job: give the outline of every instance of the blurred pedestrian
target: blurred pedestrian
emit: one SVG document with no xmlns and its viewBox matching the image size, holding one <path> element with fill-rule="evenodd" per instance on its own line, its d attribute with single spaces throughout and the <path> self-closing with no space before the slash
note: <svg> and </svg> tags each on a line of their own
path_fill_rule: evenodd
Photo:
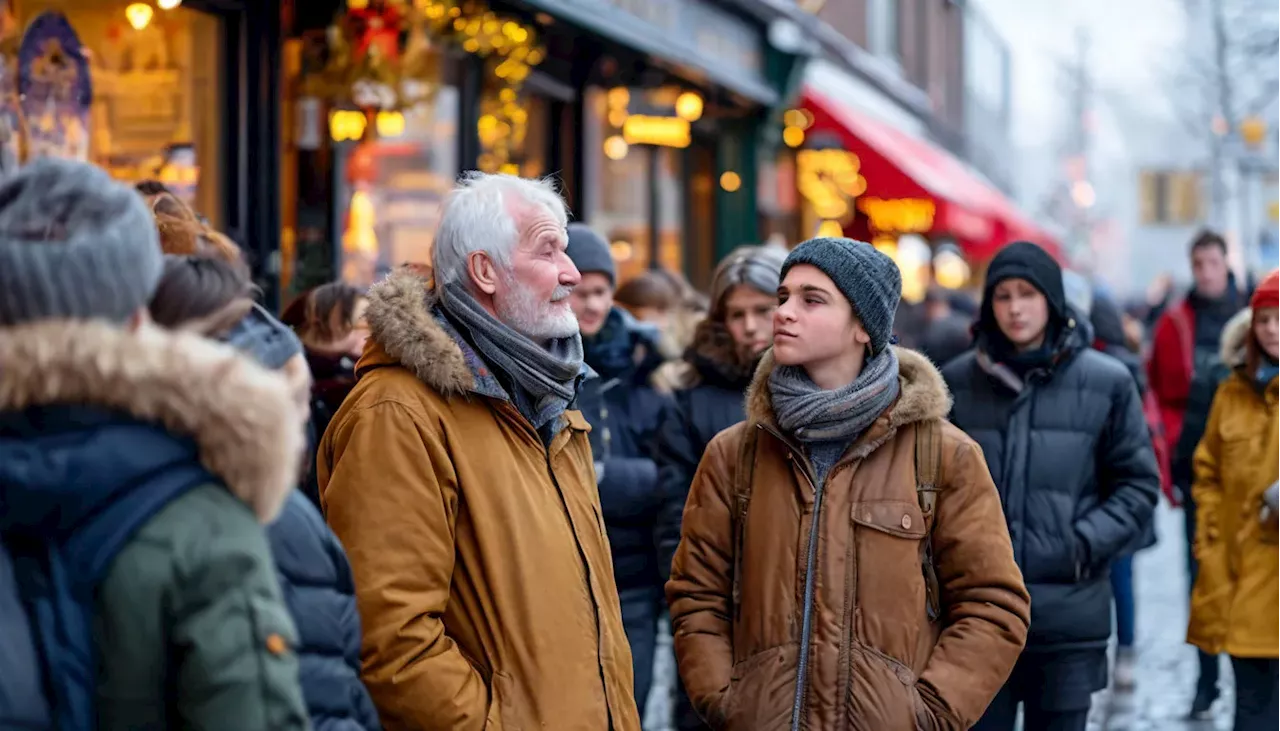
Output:
<svg viewBox="0 0 1280 731">
<path fill-rule="evenodd" d="M 676 408 L 668 413 L 663 425 L 657 456 L 663 501 L 657 524 L 659 575 L 664 582 L 669 576 L 673 557 L 680 540 L 681 519 L 694 475 L 709 442 L 717 434 L 744 419 L 744 396 L 763 353 L 772 345 L 773 323 L 781 267 L 788 250 L 772 245 L 741 247 L 728 255 L 717 267 L 712 277 L 710 315 L 698 326 L 692 342 L 671 378 L 678 387 L 674 394 Z M 705 727 L 679 683 L 674 705 L 676 731 L 697 731 Z"/>
<path fill-rule="evenodd" d="M 1144 419 L 1160 471 L 1162 491 L 1175 506 L 1167 470 L 1162 468 L 1168 464 L 1168 450 L 1158 409 L 1147 407 L 1155 402 L 1149 391 L 1140 354 L 1126 333 L 1120 309 L 1110 297 L 1099 294 L 1092 297 L 1089 315 L 1094 335 L 1093 348 L 1118 360 L 1125 365 L 1137 385 L 1144 408 Z M 1111 563 L 1111 582 L 1115 611 L 1115 624 L 1117 643 L 1112 679 L 1114 689 L 1131 691 L 1137 684 L 1135 644 L 1137 613 L 1133 573 L 1134 553 L 1155 546 L 1157 540 L 1154 521 L 1150 521 L 1137 541 Z"/>
<path fill-rule="evenodd" d="M 1245 360 L 1218 387 L 1201 443 L 1195 451 L 1193 493 L 1198 512 L 1194 546 L 1199 566 L 1192 597 L 1188 641 L 1211 656 L 1225 651 L 1231 658 L 1236 691 L 1235 731 L 1274 730 L 1280 710 L 1277 698 L 1280 633 L 1276 622 L 1280 609 L 1280 574 L 1277 523 L 1277 454 L 1280 450 L 1277 434 L 1277 358 L 1280 353 L 1280 277 L 1275 270 L 1258 286 L 1251 300 L 1251 324 L 1245 347 Z"/>
<path fill-rule="evenodd" d="M 600 377 L 583 382 L 577 405 L 591 426 L 590 438 L 603 520 L 609 540 L 625 630 L 632 654 L 635 697 L 642 714 L 652 683 L 659 620 L 665 605 L 654 537 L 661 495 L 654 456 L 657 434 L 671 399 L 653 386 L 654 375 L 664 361 L 659 344 L 661 335 L 657 328 L 640 322 L 612 302 L 616 268 L 607 241 L 589 227 L 579 223 L 569 224 L 567 253 L 582 277 L 571 298 L 582 337 L 585 361 Z"/>
<path fill-rule="evenodd" d="M 972 344 L 972 319 L 952 309 L 951 298 L 947 291 L 934 287 L 927 292 L 925 302 L 926 322 L 920 344 L 920 351 L 938 366 L 944 365 L 969 349 Z"/>
<path fill-rule="evenodd" d="M 570 298 L 581 277 L 567 256 L 566 205 L 549 182 L 472 172 L 463 178 L 445 204 L 432 251 L 434 282 L 402 269 L 369 290 L 370 339 L 357 367 L 358 382 L 331 422 L 319 448 L 319 485 L 326 518 L 349 553 L 364 627 L 363 676 L 387 728 L 585 728 L 639 731 L 630 655 L 623 628 L 608 542 L 602 529 L 587 422 L 573 406 L 589 370 Z"/>
<path fill-rule="evenodd" d="M 301 293 L 282 313 L 281 320 L 291 327 L 304 344 L 307 365 L 312 378 L 309 431 L 312 449 L 303 490 L 314 503 L 319 506 L 315 448 L 340 406 L 355 384 L 355 365 L 368 339 L 368 326 L 365 317 L 368 301 L 361 289 L 343 282 L 331 282 Z"/>
<path fill-rule="evenodd" d="M 670 326 L 673 314 L 681 304 L 681 293 L 671 280 L 654 270 L 648 270 L 624 282 L 614 293 L 614 301 L 641 322 L 651 324 L 663 330 Z"/>
<path fill-rule="evenodd" d="M 162 275 L 163 263 L 151 214 L 137 194 L 90 165 L 44 157 L 0 183 L 0 506 L 0 532 L 40 655 L 54 728 L 104 731 L 171 728 L 271 730 L 309 728 L 298 682 L 296 632 L 281 598 L 262 526 L 275 517 L 293 486 L 303 449 L 298 410 L 284 380 L 234 350 L 192 334 L 167 332 L 149 323 L 146 305 Z M 29 646 L 6 621 L 0 655 L 0 699 L 42 675 L 40 667 L 9 668 L 10 658 L 29 656 Z"/>
<path fill-rule="evenodd" d="M 926 728 L 965 728 L 980 715 L 1011 670 L 1023 643 L 1029 605 L 1001 518 L 999 500 L 976 444 L 944 421 L 950 397 L 937 371 L 921 354 L 889 345 L 902 281 L 892 259 L 865 243 L 821 237 L 798 245 L 784 261 L 771 350 L 763 358 L 747 396 L 747 421 L 712 438 L 692 483 L 668 588 L 679 671 L 694 705 L 711 727 L 721 729 L 842 729 L 886 731 Z"/>
<path fill-rule="evenodd" d="M 1019 705 L 1024 705 L 1025 728 L 1064 731 L 1085 728 L 1092 693 L 1107 686 L 1106 648 L 1111 634 L 1112 591 L 1108 577 L 1109 565 L 1143 535 L 1159 494 L 1159 478 L 1135 380 L 1121 363 L 1091 349 L 1090 328 L 1067 305 L 1060 267 L 1043 249 L 1025 241 L 1003 247 L 988 267 L 975 348 L 942 369 L 954 397 L 951 420 L 980 444 L 999 491 L 1015 555 L 1031 594 L 1032 616 L 1027 646 L 1009 680 L 975 728 L 992 731 L 1013 729 Z"/>
<path fill-rule="evenodd" d="M 312 725 L 318 731 L 374 731 L 380 727 L 370 696 L 359 679 L 360 626 L 350 568 L 340 543 L 325 524 L 316 506 L 299 491 L 293 491 L 268 531 L 275 566 L 286 604 L 299 631 L 299 677 Z M 253 320 L 254 327 L 236 327 L 246 317 L 254 316 L 252 284 L 241 268 L 215 258 L 166 256 L 163 278 L 149 307 L 153 318 L 161 326 L 193 332 L 215 340 L 226 340 L 265 367 L 283 374 L 299 407 L 299 430 L 305 425 L 310 381 L 300 342 L 286 326 L 272 318 Z"/>
<path fill-rule="evenodd" d="M 1231 318 L 1223 329 L 1219 360 L 1209 368 L 1196 374 L 1191 386 L 1184 416 L 1182 429 L 1171 460 L 1172 483 L 1178 485 L 1191 485 L 1194 480 L 1193 457 L 1205 431 L 1214 397 L 1220 384 L 1237 368 L 1245 364 L 1246 344 L 1251 336 L 1252 310 L 1246 307 Z M 1211 654 L 1197 648 L 1198 670 L 1194 697 L 1188 717 L 1193 720 L 1212 720 L 1212 707 L 1219 696 L 1219 659 L 1217 654 Z M 1190 585 L 1193 589 L 1197 579 L 1199 567 L 1194 548 L 1194 538 L 1196 534 L 1197 514 L 1195 501 L 1188 492 L 1182 499 L 1186 535 L 1189 539 L 1186 547 L 1187 573 Z"/>
<path fill-rule="evenodd" d="M 677 294 L 676 303 L 667 320 L 665 331 L 668 342 L 666 347 L 671 357 L 676 357 L 686 349 L 692 341 L 696 327 L 708 315 L 709 303 L 707 296 L 695 289 L 683 274 L 664 268 L 652 270 L 659 278 L 665 279 Z"/>
<path fill-rule="evenodd" d="M 1167 306 L 1154 327 L 1153 342 L 1148 365 L 1149 382 L 1160 404 L 1166 436 L 1170 443 L 1177 443 L 1192 379 L 1197 372 L 1212 368 L 1217 358 L 1221 334 L 1226 322 L 1246 304 L 1227 263 L 1226 241 L 1216 233 L 1204 231 L 1192 241 L 1190 252 L 1194 286 L 1184 299 Z M 1185 492 L 1188 485 L 1177 486 Z"/>
</svg>

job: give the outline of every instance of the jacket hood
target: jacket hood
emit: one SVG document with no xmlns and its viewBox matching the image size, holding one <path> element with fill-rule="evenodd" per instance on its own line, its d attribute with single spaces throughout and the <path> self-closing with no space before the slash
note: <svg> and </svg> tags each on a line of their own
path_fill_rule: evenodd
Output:
<svg viewBox="0 0 1280 731">
<path fill-rule="evenodd" d="M 912 350 L 892 345 L 899 359 L 900 393 L 895 403 L 869 428 L 852 454 L 856 457 L 866 456 L 892 437 L 899 427 L 934 419 L 945 419 L 951 410 L 952 398 L 940 372 L 925 356 Z M 747 392 L 746 401 L 747 422 L 765 425 L 779 431 L 768 385 L 768 380 L 776 365 L 771 348 L 763 356 Z"/>
<path fill-rule="evenodd" d="M 1246 308 L 1238 312 L 1229 319 L 1221 334 L 1219 355 L 1223 363 L 1229 367 L 1234 368 L 1245 363 L 1245 349 L 1250 333 L 1252 322 L 1252 309 Z"/>
<path fill-rule="evenodd" d="M 201 467 L 223 481 L 230 492 L 251 508 L 262 523 L 271 522 L 296 484 L 304 445 L 301 414 L 284 377 L 260 367 L 231 347 L 188 333 L 169 332 L 149 325 L 130 332 L 102 322 L 58 320 L 0 329 L 0 416 L 13 425 L 35 425 L 36 429 L 9 429 L 11 436 L 0 436 L 0 502 L 27 506 L 31 511 L 87 509 L 84 492 L 109 490 L 111 486 L 84 484 L 86 474 L 131 485 L 150 478 L 165 467 Z M 104 448 L 113 443 L 85 437 L 97 424 L 126 428 L 127 449 L 143 442 L 147 448 L 124 451 Z M 39 422 L 57 412 L 68 418 Z"/>
<path fill-rule="evenodd" d="M 438 296 L 424 275 L 410 268 L 399 268 L 369 290 L 366 317 L 370 330 L 370 337 L 363 354 L 357 365 L 357 376 L 377 366 L 402 365 L 431 388 L 446 397 L 462 396 L 475 389 L 475 376 L 458 342 L 436 318 L 433 310 Z"/>
</svg>

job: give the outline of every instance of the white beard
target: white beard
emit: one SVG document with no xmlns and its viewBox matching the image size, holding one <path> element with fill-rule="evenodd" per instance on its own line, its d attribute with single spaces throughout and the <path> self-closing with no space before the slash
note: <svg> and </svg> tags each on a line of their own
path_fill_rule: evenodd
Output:
<svg viewBox="0 0 1280 731">
<path fill-rule="evenodd" d="M 553 302 L 539 301 L 530 289 L 512 277 L 504 276 L 508 287 L 508 296 L 495 304 L 497 318 L 517 332 L 536 342 L 571 337 L 579 332 L 578 322 L 568 302 L 573 287 L 559 285 L 553 294 Z"/>
</svg>

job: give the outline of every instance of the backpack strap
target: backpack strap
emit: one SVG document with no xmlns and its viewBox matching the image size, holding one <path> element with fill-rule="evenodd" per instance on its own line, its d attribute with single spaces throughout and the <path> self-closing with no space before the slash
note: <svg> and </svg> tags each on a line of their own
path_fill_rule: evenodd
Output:
<svg viewBox="0 0 1280 731">
<path fill-rule="evenodd" d="M 915 439 L 914 462 L 918 503 L 923 514 L 927 533 L 921 544 L 921 565 L 926 585 L 927 612 L 930 622 L 940 619 L 940 588 L 933 556 L 932 531 L 935 520 L 936 499 L 940 484 L 942 456 L 942 445 L 939 420 L 931 419 L 915 424 Z"/>
<path fill-rule="evenodd" d="M 735 620 L 740 617 L 741 601 L 741 580 L 744 545 L 745 522 L 752 490 L 759 428 L 752 424 L 747 424 L 739 446 L 738 463 L 734 478 L 733 495 L 733 504 L 731 508 L 732 543 L 733 551 L 732 601 Z"/>
</svg>

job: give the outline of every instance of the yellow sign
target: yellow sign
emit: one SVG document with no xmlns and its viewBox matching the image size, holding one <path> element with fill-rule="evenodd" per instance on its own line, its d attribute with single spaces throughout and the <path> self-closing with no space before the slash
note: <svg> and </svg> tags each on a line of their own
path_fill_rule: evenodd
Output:
<svg viewBox="0 0 1280 731">
<path fill-rule="evenodd" d="M 630 145 L 643 144 L 679 148 L 688 147 L 691 141 L 689 120 L 677 117 L 663 117 L 643 115 L 631 115 L 626 118 L 622 130 L 624 140 Z"/>
<path fill-rule="evenodd" d="M 858 206 L 867 216 L 872 228 L 880 232 L 909 233 L 926 233 L 932 229 L 936 212 L 936 203 L 930 199 L 884 199 L 870 197 L 859 199 Z"/>
<path fill-rule="evenodd" d="M 866 191 L 866 181 L 859 173 L 860 161 L 857 155 L 842 149 L 806 149 L 797 152 L 797 186 L 800 192 L 810 204 L 818 218 L 838 221 L 847 217 L 853 200 Z"/>
</svg>

